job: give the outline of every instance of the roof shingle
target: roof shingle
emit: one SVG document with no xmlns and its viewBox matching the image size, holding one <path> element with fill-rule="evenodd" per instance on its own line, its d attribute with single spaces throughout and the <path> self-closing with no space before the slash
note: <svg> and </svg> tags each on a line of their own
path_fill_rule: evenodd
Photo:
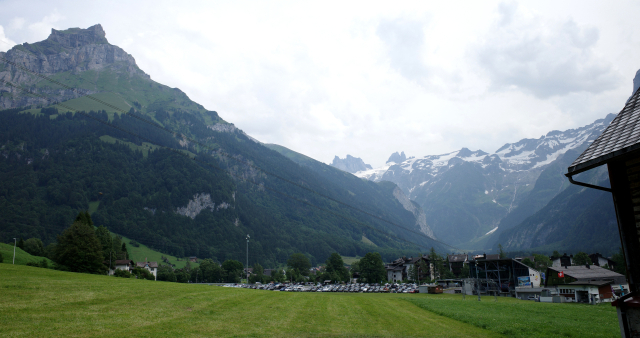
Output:
<svg viewBox="0 0 640 338">
<path fill-rule="evenodd" d="M 627 102 L 625 106 L 605 130 L 568 168 L 569 173 L 576 172 L 580 172 L 603 164 L 610 159 L 640 148 L 640 90 L 637 90 Z"/>
</svg>

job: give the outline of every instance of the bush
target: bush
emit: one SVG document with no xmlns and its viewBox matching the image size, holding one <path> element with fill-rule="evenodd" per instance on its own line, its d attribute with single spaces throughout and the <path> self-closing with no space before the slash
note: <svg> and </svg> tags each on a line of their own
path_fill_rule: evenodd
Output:
<svg viewBox="0 0 640 338">
<path fill-rule="evenodd" d="M 29 238 L 31 239 L 27 239 L 24 243 L 24 251 L 25 251 L 34 256 L 44 256 L 45 252 L 45 250 L 44 246 L 42 242 L 39 238 Z"/>
<path fill-rule="evenodd" d="M 155 280 L 155 276 L 145 268 L 144 268 L 137 267 L 133 269 L 132 274 L 136 276 L 136 278 L 140 279 Z"/>
<path fill-rule="evenodd" d="M 129 278 L 131 277 L 131 273 L 127 271 L 119 269 L 116 269 L 114 273 L 115 278 L 116 277 Z"/>
<path fill-rule="evenodd" d="M 130 240 L 130 244 L 135 247 L 139 247 L 140 245 L 137 241 L 133 240 Z"/>
</svg>

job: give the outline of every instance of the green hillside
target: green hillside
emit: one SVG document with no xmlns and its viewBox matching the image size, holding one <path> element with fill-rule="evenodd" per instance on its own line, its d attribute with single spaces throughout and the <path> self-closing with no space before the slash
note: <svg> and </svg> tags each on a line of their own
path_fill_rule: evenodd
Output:
<svg viewBox="0 0 640 338">
<path fill-rule="evenodd" d="M 43 259 L 47 261 L 48 265 L 52 267 L 54 263 L 49 259 L 44 257 L 34 256 L 30 254 L 18 247 L 15 247 L 15 265 L 25 265 L 28 263 L 40 263 Z M 5 264 L 12 264 L 14 255 L 14 244 L 0 243 L 0 254 L 2 254 L 3 258 Z"/>
</svg>

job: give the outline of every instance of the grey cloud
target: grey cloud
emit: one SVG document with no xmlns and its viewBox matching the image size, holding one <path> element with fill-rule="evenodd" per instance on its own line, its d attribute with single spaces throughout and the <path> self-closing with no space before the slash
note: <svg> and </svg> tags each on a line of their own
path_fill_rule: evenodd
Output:
<svg viewBox="0 0 640 338">
<path fill-rule="evenodd" d="M 399 72 L 402 76 L 410 80 L 420 83 L 428 76 L 428 70 L 423 61 L 422 51 L 424 46 L 425 39 L 422 22 L 402 19 L 396 19 L 394 20 L 384 20 L 379 23 L 377 30 L 377 35 L 385 44 L 392 68 Z"/>
<path fill-rule="evenodd" d="M 518 17 L 516 12 L 516 17 L 508 20 L 508 24 L 496 26 L 483 43 L 475 51 L 476 58 L 482 69 L 488 73 L 492 88 L 497 91 L 515 87 L 527 91 L 540 98 L 566 95 L 570 93 L 583 92 L 599 93 L 617 87 L 620 81 L 620 75 L 609 62 L 605 62 L 594 55 L 593 50 L 599 38 L 599 30 L 592 27 L 581 27 L 571 20 L 561 23 L 546 23 L 536 18 L 529 20 Z M 500 6 L 500 13 L 507 11 Z"/>
</svg>

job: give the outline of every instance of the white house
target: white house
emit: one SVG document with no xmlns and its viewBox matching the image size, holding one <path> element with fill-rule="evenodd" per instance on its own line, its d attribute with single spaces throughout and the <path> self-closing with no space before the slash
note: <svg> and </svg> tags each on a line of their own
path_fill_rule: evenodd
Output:
<svg viewBox="0 0 640 338">
<path fill-rule="evenodd" d="M 148 262 L 144 261 L 146 262 L 138 262 L 136 265 L 136 267 L 144 268 L 146 269 L 153 274 L 156 280 L 157 280 L 157 274 L 158 266 L 157 262 Z"/>
<path fill-rule="evenodd" d="M 133 269 L 133 261 L 131 260 L 116 260 L 115 263 L 114 269 L 110 269 L 109 271 L 109 275 L 113 275 L 115 272 L 115 270 L 123 270 L 129 272 Z"/>
</svg>

